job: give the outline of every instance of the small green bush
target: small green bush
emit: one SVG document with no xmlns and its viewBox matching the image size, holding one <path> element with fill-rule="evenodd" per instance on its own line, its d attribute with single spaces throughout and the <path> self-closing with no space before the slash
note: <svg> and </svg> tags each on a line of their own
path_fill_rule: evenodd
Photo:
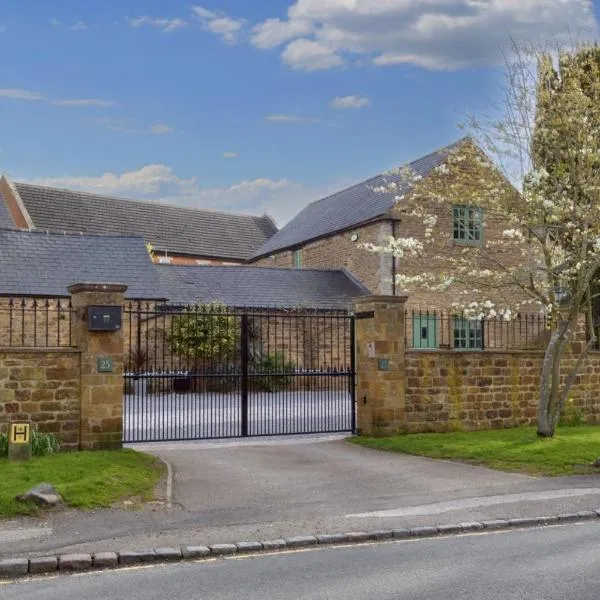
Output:
<svg viewBox="0 0 600 600">
<path fill-rule="evenodd" d="M 575 405 L 572 398 L 569 398 L 564 408 L 563 414 L 559 422 L 561 426 L 577 427 L 588 424 L 585 417 L 585 412 L 582 408 Z"/>
<path fill-rule="evenodd" d="M 261 356 L 255 360 L 252 366 L 252 372 L 257 375 L 253 378 L 254 384 L 256 388 L 266 391 L 271 392 L 277 391 L 289 386 L 292 380 L 291 374 L 295 370 L 295 365 L 290 362 L 286 362 L 282 353 L 275 353 Z"/>
<path fill-rule="evenodd" d="M 60 443 L 57 437 L 51 433 L 44 433 L 40 432 L 36 429 L 33 429 L 32 434 L 32 454 L 35 456 L 44 456 L 58 452 L 60 448 Z M 0 457 L 4 457 L 8 456 L 8 435 L 5 433 L 0 433 Z"/>
<path fill-rule="evenodd" d="M 32 452 L 34 456 L 44 456 L 58 452 L 60 448 L 60 443 L 57 437 L 52 433 L 43 433 L 35 429 L 32 434 Z"/>
</svg>

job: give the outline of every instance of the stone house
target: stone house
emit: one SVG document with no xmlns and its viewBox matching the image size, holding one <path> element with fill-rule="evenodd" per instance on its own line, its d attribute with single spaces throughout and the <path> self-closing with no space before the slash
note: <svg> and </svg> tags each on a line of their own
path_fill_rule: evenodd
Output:
<svg viewBox="0 0 600 600">
<path fill-rule="evenodd" d="M 164 264 L 215 264 L 226 265 L 243 263 L 278 230 L 271 217 L 245 215 L 187 208 L 154 202 L 146 202 L 83 192 L 15 182 L 4 176 L 0 180 L 0 226 L 28 231 L 44 231 L 75 234 L 122 235 L 141 236 L 152 248 L 153 262 Z"/>
<path fill-rule="evenodd" d="M 451 258 L 472 254 L 473 266 L 479 268 L 494 268 L 494 261 L 500 259 L 505 264 L 520 264 L 523 259 L 520 246 L 496 245 L 507 225 L 467 199 L 476 197 L 482 168 L 502 193 L 513 194 L 517 193 L 471 138 L 466 137 L 447 147 L 435 151 L 408 164 L 409 169 L 417 178 L 407 178 L 405 172 L 382 174 L 309 205 L 264 244 L 248 262 L 253 265 L 276 268 L 345 269 L 376 295 L 396 295 L 408 293 L 407 311 L 436 310 L 436 316 L 416 314 L 407 324 L 407 338 L 422 347 L 436 347 L 456 344 L 457 336 L 469 346 L 480 347 L 482 334 L 480 324 L 468 322 L 448 311 L 460 292 L 468 293 L 471 300 L 488 298 L 500 304 L 503 300 L 524 299 L 517 289 L 503 289 L 480 296 L 472 290 L 453 287 L 447 291 L 434 294 L 416 286 L 412 289 L 399 288 L 395 281 L 398 272 L 410 276 L 426 273 L 451 273 Z M 432 236 L 433 241 L 419 257 L 406 254 L 403 259 L 365 251 L 363 244 L 385 245 L 390 236 L 424 239 L 425 229 L 421 218 L 411 214 L 417 208 L 437 217 Z M 460 185 L 468 182 L 470 194 L 439 202 L 439 189 L 448 189 L 445 166 L 452 152 L 464 158 L 458 167 L 461 171 Z M 394 193 L 387 191 L 389 184 L 396 184 Z M 444 322 L 440 322 L 440 311 L 445 311 Z M 444 339 L 439 334 L 445 330 Z"/>
</svg>

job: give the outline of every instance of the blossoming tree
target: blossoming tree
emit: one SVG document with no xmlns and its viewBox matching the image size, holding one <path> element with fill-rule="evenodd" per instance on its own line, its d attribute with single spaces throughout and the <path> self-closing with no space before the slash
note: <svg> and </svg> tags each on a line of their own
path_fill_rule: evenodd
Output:
<svg viewBox="0 0 600 600">
<path fill-rule="evenodd" d="M 449 150 L 447 157 L 436 169 L 434 176 L 423 179 L 404 168 L 402 179 L 412 184 L 409 194 L 401 194 L 397 182 L 381 190 L 396 194 L 397 208 L 404 213 L 403 227 L 410 235 L 388 239 L 384 245 L 364 245 L 368 251 L 394 255 L 398 260 L 397 286 L 407 291 L 425 290 L 453 298 L 453 304 L 471 318 L 499 317 L 511 321 L 520 310 L 538 310 L 548 317 L 548 333 L 540 381 L 538 411 L 538 436 L 553 437 L 560 415 L 578 373 L 596 339 L 592 313 L 600 264 L 600 48 L 584 47 L 573 50 L 519 52 L 507 66 L 503 117 L 494 123 L 470 122 L 477 142 L 464 142 Z M 447 227 L 440 227 L 440 216 L 449 204 L 465 206 L 464 220 L 482 215 L 483 232 L 487 223 L 502 224 L 501 235 L 492 240 L 481 239 L 449 257 L 444 251 L 444 239 L 452 235 Z M 588 334 L 582 350 L 567 364 L 566 358 L 584 315 Z M 417 271 L 414 257 L 427 258 L 428 264 L 446 267 Z M 492 164 L 484 150 L 498 159 Z"/>
</svg>

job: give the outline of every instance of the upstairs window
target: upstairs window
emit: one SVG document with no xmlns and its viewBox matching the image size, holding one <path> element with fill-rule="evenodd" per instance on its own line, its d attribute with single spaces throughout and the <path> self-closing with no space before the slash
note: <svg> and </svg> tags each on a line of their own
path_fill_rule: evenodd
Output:
<svg viewBox="0 0 600 600">
<path fill-rule="evenodd" d="M 466 206 L 453 206 L 453 240 L 458 243 L 474 245 L 481 245 L 483 238 L 483 212 L 481 208 Z"/>
<path fill-rule="evenodd" d="M 303 258 L 302 249 L 298 249 L 293 251 L 292 260 L 293 258 L 293 267 L 296 269 L 302 269 L 303 267 Z"/>
</svg>

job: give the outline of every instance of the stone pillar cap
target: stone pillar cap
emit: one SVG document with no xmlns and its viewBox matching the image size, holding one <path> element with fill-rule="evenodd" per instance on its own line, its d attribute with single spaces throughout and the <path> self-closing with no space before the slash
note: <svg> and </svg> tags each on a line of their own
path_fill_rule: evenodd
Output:
<svg viewBox="0 0 600 600">
<path fill-rule="evenodd" d="M 84 292 L 89 292 L 120 293 L 124 293 L 128 288 L 128 286 L 124 284 L 104 283 L 76 283 L 71 285 L 67 288 L 70 294 L 74 294 Z"/>
</svg>

